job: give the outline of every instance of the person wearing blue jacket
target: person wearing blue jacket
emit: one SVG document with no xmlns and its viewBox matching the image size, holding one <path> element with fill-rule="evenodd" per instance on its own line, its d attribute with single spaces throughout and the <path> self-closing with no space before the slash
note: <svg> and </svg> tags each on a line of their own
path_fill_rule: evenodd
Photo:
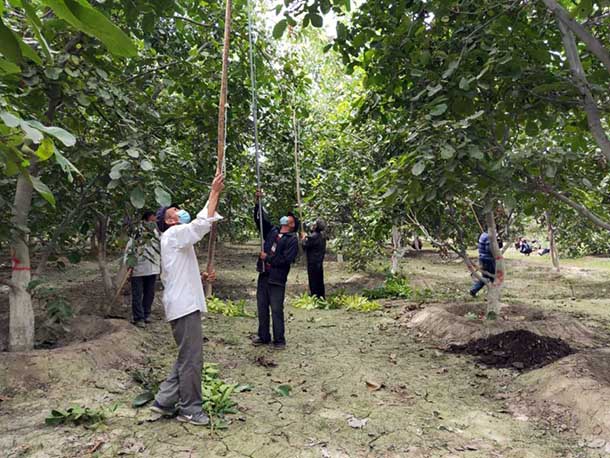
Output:
<svg viewBox="0 0 610 458">
<path fill-rule="evenodd" d="M 488 232 L 486 231 L 480 235 L 478 242 L 479 266 L 483 277 L 490 282 L 493 282 L 495 278 L 496 268 L 496 262 L 491 249 L 491 245 Z M 470 290 L 471 296 L 475 297 L 478 293 L 486 284 L 482 279 L 476 282 Z"/>
<path fill-rule="evenodd" d="M 257 192 L 257 204 L 254 209 L 254 219 L 256 226 L 261 227 L 259 218 L 262 213 L 262 225 L 264 244 L 264 248 L 259 255 L 257 262 L 258 279 L 257 286 L 258 335 L 252 342 L 254 346 L 272 344 L 270 329 L 270 316 L 269 309 L 271 309 L 273 336 L 273 344 L 275 348 L 282 349 L 286 347 L 284 315 L 284 304 L 286 284 L 291 265 L 296 259 L 298 252 L 298 238 L 296 233 L 298 222 L 296 216 L 290 213 L 280 218 L 280 227 L 272 225 L 264 211 L 259 208 L 261 192 Z"/>
</svg>

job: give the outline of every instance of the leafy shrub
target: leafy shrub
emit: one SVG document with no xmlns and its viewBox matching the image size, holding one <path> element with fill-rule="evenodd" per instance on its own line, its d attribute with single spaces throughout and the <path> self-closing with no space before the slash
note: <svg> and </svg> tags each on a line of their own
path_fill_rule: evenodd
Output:
<svg viewBox="0 0 610 458">
<path fill-rule="evenodd" d="M 333 295 L 329 296 L 325 299 L 321 299 L 314 296 L 310 296 L 306 294 L 299 296 L 292 300 L 291 305 L 296 308 L 307 310 L 331 310 L 343 308 L 349 310 L 364 312 L 368 312 L 377 310 L 381 307 L 379 303 L 370 300 L 359 295 L 347 295 L 343 293 Z"/>
<path fill-rule="evenodd" d="M 101 424 L 105 423 L 107 419 L 113 415 L 117 409 L 119 404 L 115 403 L 109 407 L 104 407 L 96 409 L 88 407 L 76 405 L 64 410 L 56 409 L 51 411 L 50 415 L 45 420 L 45 425 L 54 426 L 66 424 L 83 425 L 87 427 L 96 428 Z"/>
<path fill-rule="evenodd" d="M 52 323 L 60 324 L 64 324 L 74 317 L 74 312 L 72 307 L 69 302 L 62 297 L 57 297 L 52 299 L 47 302 L 47 315 L 49 319 Z"/>
<path fill-rule="evenodd" d="M 222 315 L 230 317 L 245 317 L 252 318 L 254 315 L 246 311 L 247 302 L 244 300 L 235 301 L 229 300 L 224 301 L 215 297 L 207 299 L 207 307 L 209 312 L 222 314 Z"/>
<path fill-rule="evenodd" d="M 411 298 L 414 292 L 406 277 L 391 275 L 386 278 L 383 286 L 377 288 L 365 290 L 362 294 L 369 299 L 396 298 L 408 299 Z"/>
</svg>

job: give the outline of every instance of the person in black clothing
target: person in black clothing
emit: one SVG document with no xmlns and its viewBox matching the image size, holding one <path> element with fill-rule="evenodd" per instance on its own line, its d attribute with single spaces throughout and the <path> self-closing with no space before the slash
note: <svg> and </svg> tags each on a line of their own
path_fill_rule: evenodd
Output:
<svg viewBox="0 0 610 458">
<path fill-rule="evenodd" d="M 302 245 L 307 257 L 307 266 L 310 295 L 323 299 L 325 298 L 325 291 L 323 265 L 326 249 L 326 224 L 322 219 L 318 219 L 314 225 L 311 234 L 307 237 L 303 232 L 302 237 L 303 240 Z"/>
<path fill-rule="evenodd" d="M 284 303 L 286 283 L 291 265 L 296 259 L 298 252 L 298 238 L 296 232 L 298 221 L 296 217 L 290 213 L 280 219 L 280 227 L 273 226 L 264 212 L 259 210 L 261 193 L 257 191 L 257 204 L 254 209 L 254 218 L 256 225 L 260 227 L 259 213 L 262 213 L 262 219 L 264 247 L 259 256 L 257 263 L 257 270 L 259 274 L 257 286 L 258 336 L 253 340 L 253 344 L 257 346 L 271 343 L 269 308 L 271 308 L 274 347 L 280 349 L 285 348 L 286 342 L 285 338 Z"/>
</svg>

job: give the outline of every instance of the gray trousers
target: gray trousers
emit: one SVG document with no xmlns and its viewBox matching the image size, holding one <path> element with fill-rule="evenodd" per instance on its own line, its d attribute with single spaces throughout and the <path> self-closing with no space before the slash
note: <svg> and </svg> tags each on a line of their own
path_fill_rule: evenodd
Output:
<svg viewBox="0 0 610 458">
<path fill-rule="evenodd" d="M 197 311 L 170 322 L 174 338 L 178 348 L 178 356 L 170 374 L 164 382 L 160 385 L 160 389 L 155 399 L 161 406 L 169 408 L 177 405 L 180 414 L 193 415 L 202 412 L 202 375 L 203 357 L 202 352 L 203 342 L 201 318 L 200 312 Z"/>
</svg>

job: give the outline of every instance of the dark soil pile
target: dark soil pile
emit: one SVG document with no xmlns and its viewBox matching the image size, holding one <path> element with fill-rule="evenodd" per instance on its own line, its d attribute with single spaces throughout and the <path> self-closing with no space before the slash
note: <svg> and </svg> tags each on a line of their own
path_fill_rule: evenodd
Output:
<svg viewBox="0 0 610 458">
<path fill-rule="evenodd" d="M 468 354 L 478 357 L 477 361 L 485 365 L 498 368 L 513 368 L 521 370 L 541 367 L 574 353 L 571 347 L 561 339 L 538 335 L 526 330 L 512 330 L 484 338 L 474 340 L 464 345 L 451 345 L 447 350 L 452 353 Z"/>
</svg>

